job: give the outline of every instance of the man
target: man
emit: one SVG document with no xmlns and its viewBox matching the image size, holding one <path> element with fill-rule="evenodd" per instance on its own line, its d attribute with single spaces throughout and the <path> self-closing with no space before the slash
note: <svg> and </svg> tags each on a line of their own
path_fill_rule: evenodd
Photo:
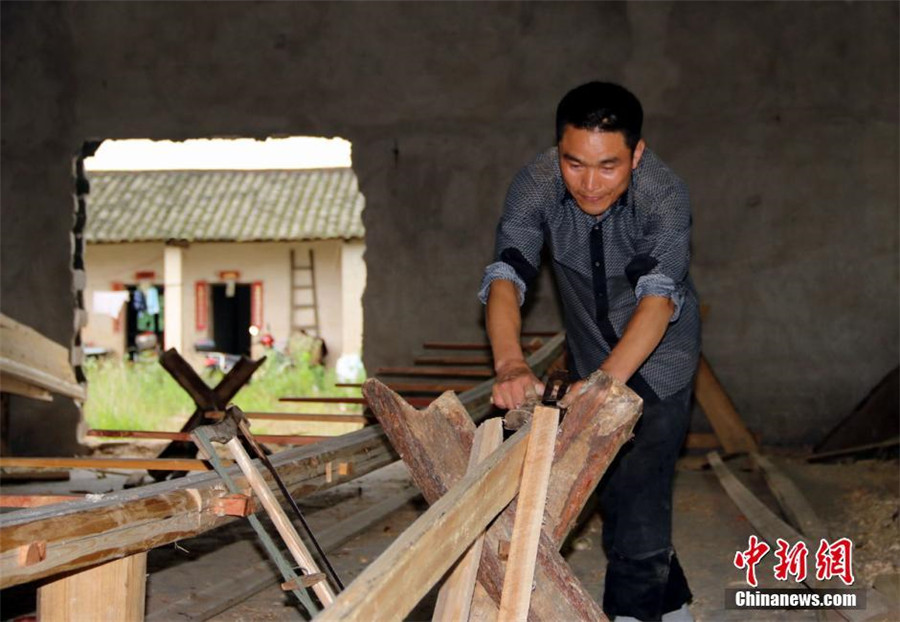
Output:
<svg viewBox="0 0 900 622">
<path fill-rule="evenodd" d="M 559 102 L 556 121 L 557 146 L 542 153 L 518 173 L 510 187 L 496 236 L 496 261 L 487 267 L 479 297 L 486 303 L 486 327 L 492 346 L 496 376 L 492 399 L 499 408 L 515 408 L 543 387 L 526 364 L 520 344 L 521 317 L 519 307 L 538 272 L 541 249 L 547 244 L 563 306 L 568 348 L 574 379 L 582 379 L 598 369 L 627 384 L 644 399 L 643 414 L 636 427 L 634 442 L 624 446 L 599 486 L 608 563 L 603 608 L 618 620 L 693 620 L 686 604 L 692 596 L 671 544 L 672 479 L 677 455 L 687 430 L 692 380 L 699 356 L 699 318 L 697 298 L 688 274 L 691 214 L 686 185 L 646 146 L 641 134 L 643 111 L 636 97 L 618 84 L 592 82 L 573 89 Z M 562 403 L 578 399 L 578 383 Z"/>
</svg>

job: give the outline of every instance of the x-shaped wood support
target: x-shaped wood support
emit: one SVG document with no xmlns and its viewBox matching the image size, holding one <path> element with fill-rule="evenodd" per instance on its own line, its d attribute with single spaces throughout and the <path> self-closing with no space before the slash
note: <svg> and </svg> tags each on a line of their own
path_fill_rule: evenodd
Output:
<svg viewBox="0 0 900 622">
<path fill-rule="evenodd" d="M 209 423 L 206 413 L 223 411 L 233 397 L 249 380 L 252 375 L 264 362 L 265 356 L 256 361 L 242 356 L 215 388 L 210 388 L 182 356 L 173 347 L 162 354 L 159 359 L 160 364 L 190 396 L 196 405 L 196 409 L 181 429 L 182 432 L 190 432 L 199 425 Z M 186 441 L 174 441 L 163 449 L 158 458 L 177 458 L 193 457 L 196 451 L 194 443 Z M 183 475 L 183 472 L 165 471 L 150 471 L 149 474 L 158 481 Z"/>
<path fill-rule="evenodd" d="M 586 383 L 584 391 L 570 408 L 560 427 L 556 445 L 537 563 L 529 620 L 604 620 L 603 611 L 581 584 L 558 551 L 593 490 L 622 445 L 628 440 L 641 411 L 641 399 L 629 389 L 600 372 Z M 418 411 L 376 379 L 364 384 L 364 394 L 394 447 L 407 465 L 413 479 L 429 503 L 434 503 L 465 474 L 475 428 L 469 414 L 453 393 L 445 393 L 424 410 Z M 477 580 L 495 603 L 499 603 L 505 568 L 498 552 L 500 543 L 510 541 L 515 517 L 514 501 L 488 529 Z"/>
</svg>

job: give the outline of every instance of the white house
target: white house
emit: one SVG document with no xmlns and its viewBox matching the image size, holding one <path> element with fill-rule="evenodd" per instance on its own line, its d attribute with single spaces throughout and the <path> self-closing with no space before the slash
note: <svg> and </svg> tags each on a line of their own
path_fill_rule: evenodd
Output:
<svg viewBox="0 0 900 622">
<path fill-rule="evenodd" d="M 256 356 L 262 354 L 261 337 L 270 333 L 278 344 L 300 330 L 323 338 L 331 364 L 342 354 L 357 354 L 361 351 L 362 325 L 361 298 L 365 284 L 364 233 L 361 217 L 364 201 L 351 168 L 300 170 L 256 170 L 90 171 L 85 259 L 86 269 L 85 307 L 89 315 L 81 342 L 123 355 L 133 351 L 137 334 L 154 331 L 163 346 L 176 348 L 189 359 L 197 360 L 194 347 L 201 341 L 213 341 L 218 351 Z"/>
</svg>

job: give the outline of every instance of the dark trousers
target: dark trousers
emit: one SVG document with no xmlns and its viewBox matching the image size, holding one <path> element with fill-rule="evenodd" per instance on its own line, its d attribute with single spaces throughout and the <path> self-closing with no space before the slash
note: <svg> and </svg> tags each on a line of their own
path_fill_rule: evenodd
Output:
<svg viewBox="0 0 900 622">
<path fill-rule="evenodd" d="M 603 608 L 608 616 L 630 616 L 646 621 L 659 621 L 663 613 L 676 610 L 691 599 L 691 593 L 671 543 L 672 491 L 675 463 L 689 425 L 691 388 L 689 387 L 664 400 L 644 405 L 643 414 L 636 425 L 634 440 L 625 445 L 611 465 L 598 488 L 603 524 L 603 541 L 608 560 L 603 603 Z"/>
</svg>

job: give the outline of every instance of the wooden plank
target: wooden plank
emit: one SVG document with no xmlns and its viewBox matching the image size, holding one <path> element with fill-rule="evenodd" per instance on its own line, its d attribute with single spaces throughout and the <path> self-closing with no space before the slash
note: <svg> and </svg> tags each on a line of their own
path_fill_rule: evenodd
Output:
<svg viewBox="0 0 900 622">
<path fill-rule="evenodd" d="M 475 343 L 449 342 L 426 342 L 422 345 L 424 349 L 438 349 L 456 351 L 465 351 L 490 350 L 490 344 L 481 342 Z M 537 339 L 522 343 L 522 348 L 524 352 L 533 352 L 537 350 L 541 347 L 541 339 Z"/>
<path fill-rule="evenodd" d="M 230 573 L 206 589 L 198 592 L 191 591 L 188 595 L 148 614 L 145 622 L 169 622 L 176 619 L 198 621 L 206 620 L 247 599 L 282 580 L 273 570 L 271 560 L 265 559 L 235 573 Z M 336 523 L 325 529 L 315 531 L 317 539 L 324 550 L 329 553 L 338 551 L 341 546 L 366 529 L 378 523 L 420 495 L 419 491 L 412 485 L 379 503 Z M 215 551 L 214 555 L 222 554 L 223 564 L 228 564 L 228 551 Z M 310 521 L 315 521 L 317 517 L 313 514 Z"/>
<path fill-rule="evenodd" d="M 724 449 L 728 453 L 746 453 L 757 452 L 759 448 L 755 440 L 740 417 L 733 404 L 716 377 L 705 358 L 701 353 L 695 384 L 695 397 L 706 415 Z"/>
<path fill-rule="evenodd" d="M 210 389 L 193 369 L 175 349 L 169 349 L 160 359 L 160 363 L 191 396 L 197 407 L 181 428 L 181 432 L 189 432 L 199 425 L 207 422 L 207 413 L 211 411 L 221 411 L 248 381 L 252 375 L 264 362 L 265 356 L 254 362 L 243 355 L 214 388 Z M 193 443 L 188 441 L 173 441 L 158 454 L 157 458 L 185 458 L 195 455 L 196 449 Z M 164 470 L 155 470 L 148 473 L 157 481 L 182 475 L 182 473 Z"/>
<path fill-rule="evenodd" d="M 4 373 L 0 372 L 0 391 L 14 394 L 33 399 L 52 402 L 54 398 L 50 392 L 35 385 Z"/>
<path fill-rule="evenodd" d="M 497 607 L 482 585 L 476 582 L 469 615 L 468 622 L 496 622 L 498 613 Z"/>
<path fill-rule="evenodd" d="M 537 405 L 534 410 L 525 461 L 523 468 L 517 504 L 517 509 L 504 581 L 498 618 L 499 622 L 513 622 L 526 619 L 529 609 L 538 547 L 542 525 L 559 418 L 559 409 Z"/>
<path fill-rule="evenodd" d="M 493 377 L 494 373 L 490 370 L 484 369 L 477 369 L 462 367 L 452 368 L 454 367 L 379 367 L 376 371 L 376 376 L 383 376 L 387 375 L 396 376 L 435 377 L 481 378 L 482 379 Z"/>
<path fill-rule="evenodd" d="M 81 571 L 50 582 L 38 588 L 38 602 L 37 615 L 41 622 L 143 622 L 144 616 L 146 563 L 147 553 L 142 552 Z"/>
<path fill-rule="evenodd" d="M 781 538 L 793 545 L 802 541 L 810 552 L 816 551 L 818 544 L 806 538 L 780 519 L 763 503 L 744 486 L 722 461 L 717 452 L 710 452 L 707 456 L 708 461 L 726 492 L 756 530 L 760 537 L 768 543 L 773 549 L 777 547 L 777 539 Z M 835 610 L 844 618 L 852 622 L 867 620 L 890 611 L 890 603 L 884 596 L 870 588 L 866 590 L 866 610 L 845 609 Z M 832 583 L 817 580 L 814 573 L 809 573 L 803 582 L 810 588 L 819 589 L 834 587 Z M 845 587 L 841 582 L 840 587 Z"/>
<path fill-rule="evenodd" d="M 0 482 L 41 481 L 65 481 L 70 479 L 70 473 L 66 470 L 29 470 L 13 468 L 13 470 L 4 470 L 0 469 Z"/>
<path fill-rule="evenodd" d="M 481 533 L 465 553 L 440 589 L 432 618 L 436 622 L 454 622 L 468 620 L 476 582 L 477 572 L 483 549 L 484 537 Z M 467 474 L 475 471 L 476 467 L 501 445 L 503 438 L 502 419 L 494 418 L 486 421 L 476 430 L 467 468 Z"/>
<path fill-rule="evenodd" d="M 832 451 L 810 455 L 807 459 L 808 462 L 814 462 L 826 460 L 834 458 L 848 456 L 892 448 L 900 445 L 900 437 L 895 437 L 887 440 L 875 443 L 851 447 L 847 447 Z"/>
<path fill-rule="evenodd" d="M 436 383 L 414 382 L 397 382 L 385 381 L 385 384 L 398 393 L 442 393 L 446 391 L 451 391 L 462 392 L 474 388 L 478 384 L 468 383 L 458 383 L 448 382 Z M 336 383 L 335 386 L 342 388 L 361 388 L 362 383 Z"/>
<path fill-rule="evenodd" d="M 82 401 L 87 398 L 84 387 L 77 382 L 70 360 L 69 349 L 46 337 L 37 331 L 0 313 L 0 371 L 3 375 L 48 391 L 70 397 Z"/>
<path fill-rule="evenodd" d="M 426 410 L 417 411 L 375 379 L 366 382 L 364 390 L 386 433 L 407 465 L 413 479 L 430 503 L 435 502 L 464 474 L 471 446 L 474 425 L 462 402 L 463 396 L 447 393 L 441 396 Z M 600 608 L 583 586 L 557 551 L 558 546 L 543 532 L 539 546 L 535 593 L 529 619 L 540 620 L 605 620 Z M 486 534 L 478 580 L 495 602 L 499 603 L 505 564 L 497 556 L 498 541 L 510 539 L 515 515 L 511 505 L 494 522 Z M 571 496 L 577 504 L 580 496 L 565 491 L 562 496 Z"/>
<path fill-rule="evenodd" d="M 57 469 L 61 468 L 70 469 L 78 468 L 95 469 L 120 469 L 129 470 L 136 469 L 140 470 L 167 469 L 183 471 L 207 471 L 211 469 L 203 460 L 189 459 L 152 459 L 130 458 L 100 458 L 78 457 L 67 458 L 53 457 L 0 457 L 0 468 L 19 467 L 33 469 Z"/>
<path fill-rule="evenodd" d="M 296 562 L 306 575 L 321 573 L 313 557 L 300 538 L 290 520 L 282 509 L 262 475 L 258 470 L 244 449 L 239 438 L 235 437 L 227 442 L 226 446 L 250 484 L 255 494 L 262 504 L 276 529 L 283 539 Z M 325 608 L 333 603 L 335 596 L 333 590 L 327 582 L 318 582 L 311 587 Z"/>
<path fill-rule="evenodd" d="M 336 601 L 315 619 L 321 622 L 388 620 L 402 620 L 492 520 L 510 501 L 517 492 L 522 463 L 525 455 L 528 430 L 523 429 L 464 477 L 395 540 L 388 549 L 360 574 L 340 595 Z"/>
<path fill-rule="evenodd" d="M 190 397 L 200 409 L 209 410 L 223 410 L 227 403 L 221 400 L 210 386 L 206 384 L 193 368 L 180 354 L 176 349 L 171 348 L 159 356 L 158 362 Z"/>
<path fill-rule="evenodd" d="M 0 507 L 10 507 L 21 508 L 36 507 L 83 499 L 85 495 L 18 495 L 0 494 Z"/>
<path fill-rule="evenodd" d="M 712 433 L 690 433 L 686 435 L 684 446 L 687 449 L 715 449 L 721 447 L 718 437 Z"/>
<path fill-rule="evenodd" d="M 283 421 L 312 422 L 322 422 L 344 424 L 370 424 L 376 421 L 374 417 L 370 417 L 363 415 L 351 415 L 336 413 L 291 413 L 269 412 L 246 412 L 247 419 L 253 419 Z"/>
<path fill-rule="evenodd" d="M 775 497 L 788 520 L 805 536 L 815 542 L 825 539 L 829 539 L 829 533 L 825 524 L 821 522 L 805 496 L 790 478 L 767 457 L 757 453 L 752 453 L 751 458 L 761 470 L 769 488 Z"/>
<path fill-rule="evenodd" d="M 417 365 L 460 365 L 483 366 L 490 366 L 493 360 L 491 356 L 476 355 L 466 356 L 441 356 L 425 355 L 415 357 L 413 362 Z"/>
<path fill-rule="evenodd" d="M 191 439 L 190 433 L 186 432 L 152 431 L 117 430 L 94 429 L 87 431 L 86 436 L 108 438 L 124 438 L 186 441 Z M 330 436 L 314 435 L 277 435 L 255 434 L 254 437 L 259 441 L 265 443 L 292 445 L 309 445 L 330 438 Z"/>
<path fill-rule="evenodd" d="M 368 405 L 364 397 L 318 397 L 298 396 L 280 397 L 279 401 L 284 402 L 315 403 L 359 404 Z M 431 403 L 432 399 L 423 397 L 410 397 L 408 401 L 411 405 L 419 407 L 425 407 Z"/>
<path fill-rule="evenodd" d="M 191 474 L 183 478 L 104 495 L 92 501 L 79 501 L 0 514 L 0 589 L 92 565 L 196 535 L 236 519 L 221 517 L 206 511 L 214 499 L 224 494 L 221 481 L 215 472 Z M 314 445 L 286 450 L 273 455 L 271 459 L 295 498 L 346 482 L 396 460 L 397 456 L 378 426 L 371 426 L 353 433 L 333 438 Z M 41 563 L 23 568 L 16 563 L 16 547 L 40 539 L 48 540 L 47 557 Z M 325 481 L 324 464 L 330 460 L 352 464 L 352 473 L 345 476 L 335 475 L 330 483 Z M 236 466 L 229 471 L 239 484 L 244 480 Z"/>
</svg>

